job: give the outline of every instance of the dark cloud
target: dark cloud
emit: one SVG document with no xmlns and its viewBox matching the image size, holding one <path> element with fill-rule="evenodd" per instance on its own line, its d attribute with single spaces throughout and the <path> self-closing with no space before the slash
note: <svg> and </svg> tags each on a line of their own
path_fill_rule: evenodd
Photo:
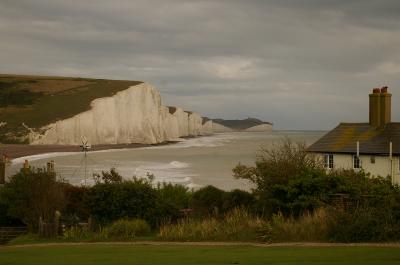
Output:
<svg viewBox="0 0 400 265">
<path fill-rule="evenodd" d="M 0 72 L 13 73 L 98 77 L 145 80 L 157 86 L 161 92 L 166 104 L 179 105 L 211 117 L 242 118 L 253 116 L 274 122 L 278 128 L 301 129 L 329 129 L 341 121 L 366 121 L 368 113 L 367 95 L 372 86 L 389 85 L 393 91 L 394 119 L 400 119 L 398 115 L 400 108 L 398 86 L 400 78 L 400 2 L 395 0 L 332 1 L 316 0 L 254 0 L 188 1 L 178 0 L 136 1 L 124 0 L 112 1 L 98 0 L 70 1 L 48 0 L 2 0 L 0 4 L 0 57 L 1 61 Z"/>
</svg>

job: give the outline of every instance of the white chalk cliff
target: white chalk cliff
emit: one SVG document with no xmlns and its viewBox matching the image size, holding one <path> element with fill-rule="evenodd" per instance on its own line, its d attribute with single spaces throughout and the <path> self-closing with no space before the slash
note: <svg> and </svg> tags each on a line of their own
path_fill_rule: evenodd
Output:
<svg viewBox="0 0 400 265">
<path fill-rule="evenodd" d="M 90 144 L 115 144 L 136 143 L 153 144 L 176 140 L 180 137 L 187 136 L 195 136 L 204 135 L 212 133 L 213 126 L 211 119 L 203 124 L 203 119 L 198 113 L 192 112 L 185 112 L 181 108 L 171 107 L 166 107 L 162 105 L 160 94 L 154 87 L 147 83 L 143 83 L 119 92 L 112 97 L 100 98 L 92 101 L 90 110 L 78 114 L 73 117 L 50 124 L 42 128 L 45 133 L 30 132 L 30 144 L 53 144 L 76 145 L 81 144 L 82 137 L 86 138 Z"/>
<path fill-rule="evenodd" d="M 220 133 L 233 132 L 234 130 L 230 128 L 220 124 L 214 122 L 212 125 L 213 132 Z"/>
</svg>

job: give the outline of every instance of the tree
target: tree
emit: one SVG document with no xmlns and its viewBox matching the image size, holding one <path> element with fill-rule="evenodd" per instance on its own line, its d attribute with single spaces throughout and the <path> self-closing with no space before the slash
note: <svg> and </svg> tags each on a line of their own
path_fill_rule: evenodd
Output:
<svg viewBox="0 0 400 265">
<path fill-rule="evenodd" d="M 31 168 L 27 169 L 23 169 L 18 173 L 10 178 L 8 182 L 4 186 L 0 193 L 0 199 L 7 207 L 7 215 L 19 219 L 28 226 L 31 231 L 37 230 L 39 218 L 46 222 L 50 222 L 54 221 L 55 212 L 63 209 L 65 203 L 62 185 L 62 182 L 57 181 L 55 173 L 40 169 Z"/>
<path fill-rule="evenodd" d="M 261 149 L 255 162 L 255 166 L 247 166 L 239 164 L 233 169 L 234 177 L 249 180 L 255 184 L 254 193 L 258 199 L 262 211 L 269 214 L 279 211 L 289 213 L 292 209 L 291 204 L 295 202 L 298 198 L 304 201 L 300 204 L 304 208 L 310 208 L 310 205 L 314 205 L 314 197 L 305 197 L 303 193 L 296 195 L 294 190 L 291 189 L 291 184 L 295 185 L 297 180 L 301 179 L 309 181 L 307 189 L 311 194 L 319 193 L 319 188 L 313 180 L 313 177 L 321 176 L 325 174 L 321 161 L 306 151 L 306 147 L 304 143 L 293 144 L 289 139 L 284 139 L 281 144 L 271 149 Z M 301 185 L 306 183 L 301 182 Z"/>
</svg>

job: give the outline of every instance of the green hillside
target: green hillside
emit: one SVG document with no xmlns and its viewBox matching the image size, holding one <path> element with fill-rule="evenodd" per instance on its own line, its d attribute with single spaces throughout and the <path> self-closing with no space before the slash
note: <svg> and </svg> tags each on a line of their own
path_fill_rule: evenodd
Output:
<svg viewBox="0 0 400 265">
<path fill-rule="evenodd" d="M 32 128 L 38 128 L 58 120 L 69 118 L 79 113 L 90 109 L 90 102 L 97 98 L 112 96 L 119 91 L 126 89 L 130 86 L 139 84 L 139 81 L 114 80 L 62 77 L 28 76 L 15 75 L 0 75 L 0 124 L 7 123 L 0 126 L 0 143 L 21 142 L 27 133 L 27 129 L 22 125 L 23 123 Z"/>
<path fill-rule="evenodd" d="M 231 120 L 217 119 L 213 119 L 213 122 L 217 123 L 226 127 L 230 128 L 234 130 L 245 130 L 252 127 L 264 124 L 268 124 L 272 125 L 273 124 L 269 122 L 265 122 L 255 118 L 246 118 L 248 119 L 238 120 Z"/>
</svg>

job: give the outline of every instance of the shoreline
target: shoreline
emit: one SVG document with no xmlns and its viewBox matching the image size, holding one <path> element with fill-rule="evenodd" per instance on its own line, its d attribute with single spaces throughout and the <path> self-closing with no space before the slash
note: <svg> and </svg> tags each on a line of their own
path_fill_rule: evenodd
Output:
<svg viewBox="0 0 400 265">
<path fill-rule="evenodd" d="M 32 156 L 45 154 L 56 153 L 73 153 L 82 152 L 82 148 L 78 145 L 40 145 L 18 144 L 2 144 L 0 147 L 0 155 L 6 155 L 11 161 L 15 159 Z M 181 142 L 179 141 L 169 141 L 156 144 L 143 144 L 139 143 L 121 144 L 109 144 L 93 145 L 88 152 L 97 151 L 109 150 L 130 149 L 142 148 L 146 147 L 161 146 L 169 145 Z"/>
</svg>

